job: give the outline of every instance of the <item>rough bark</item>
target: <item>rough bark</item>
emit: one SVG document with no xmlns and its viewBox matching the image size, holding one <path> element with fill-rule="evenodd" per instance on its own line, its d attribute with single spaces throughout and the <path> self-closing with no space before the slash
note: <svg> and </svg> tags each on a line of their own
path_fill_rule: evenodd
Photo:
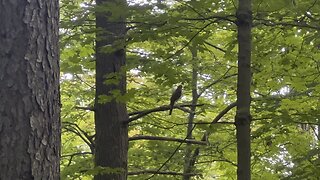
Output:
<svg viewBox="0 0 320 180">
<path fill-rule="evenodd" d="M 250 123 L 251 119 L 250 110 L 250 102 L 251 98 L 250 95 L 251 73 L 251 31 L 252 19 L 251 4 L 251 0 L 239 0 L 239 6 L 237 12 L 238 41 L 238 69 L 237 92 L 237 108 L 235 120 L 236 129 L 237 145 L 237 180 L 247 180 L 251 179 L 250 164 Z"/>
<path fill-rule="evenodd" d="M 126 180 L 127 171 L 128 132 L 127 127 L 128 116 L 125 102 L 121 101 L 116 97 L 114 96 L 114 92 L 120 92 L 121 95 L 125 94 L 126 88 L 126 80 L 124 68 L 125 64 L 125 53 L 124 38 L 126 31 L 125 23 L 119 23 L 124 22 L 125 18 L 124 16 L 115 19 L 116 23 L 112 23 L 110 19 L 111 12 L 97 12 L 96 15 L 97 39 L 96 44 L 96 85 L 95 118 L 95 124 L 96 132 L 95 141 L 96 145 L 95 154 L 95 165 L 97 166 L 109 168 L 120 171 L 113 173 L 101 173 L 95 176 L 95 180 Z M 97 6 L 107 3 L 117 3 L 120 7 L 125 7 L 127 1 L 123 0 L 96 0 Z M 106 102 L 101 102 L 101 96 L 113 98 Z M 103 51 L 103 47 L 113 47 L 108 51 Z M 105 80 L 111 80 L 108 84 Z"/>
<path fill-rule="evenodd" d="M 1 26 L 0 31 L 0 179 L 59 179 L 60 133 L 60 109 L 59 76 L 58 22 L 59 16 L 58 0 L 48 1 L 31 0 L 27 1 L 15 0 L 0 0 L 0 22 Z"/>
</svg>

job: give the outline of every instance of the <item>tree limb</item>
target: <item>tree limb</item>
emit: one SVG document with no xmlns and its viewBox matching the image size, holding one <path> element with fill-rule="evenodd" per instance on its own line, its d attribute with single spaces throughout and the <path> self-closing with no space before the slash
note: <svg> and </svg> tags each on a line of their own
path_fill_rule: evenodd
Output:
<svg viewBox="0 0 320 180">
<path fill-rule="evenodd" d="M 310 25 L 305 22 L 277 22 L 269 20 L 255 18 L 254 20 L 255 20 L 259 21 L 253 25 L 256 26 L 261 24 L 265 26 L 272 26 L 270 27 L 279 26 L 283 26 L 296 27 L 312 29 L 316 30 L 320 30 L 320 26 L 314 26 Z"/>
<path fill-rule="evenodd" d="M 170 107 L 169 105 L 166 105 L 155 108 L 141 111 L 139 111 L 129 113 L 129 116 L 133 116 L 134 117 L 130 117 L 125 123 L 129 123 L 140 118 L 145 116 L 151 113 L 155 112 L 166 111 L 170 109 Z M 190 107 L 193 105 L 187 104 L 180 104 L 174 105 L 174 108 L 177 108 L 186 112 L 190 113 L 190 110 L 183 108 L 184 107 Z M 205 104 L 198 104 L 194 106 L 202 106 Z"/>
<path fill-rule="evenodd" d="M 94 107 L 86 107 L 76 106 L 73 108 L 83 110 L 94 111 Z"/>
<path fill-rule="evenodd" d="M 182 176 L 186 175 L 193 176 L 201 176 L 201 174 L 199 173 L 187 173 L 187 174 L 175 172 L 167 171 L 163 171 L 149 170 L 145 170 L 143 171 L 138 171 L 132 172 L 128 172 L 128 175 L 133 175 L 148 174 L 155 174 L 170 175 Z"/>
<path fill-rule="evenodd" d="M 150 136 L 138 135 L 139 136 L 134 136 L 129 138 L 129 141 L 140 140 L 155 140 L 166 141 L 170 141 L 184 143 L 192 144 L 203 145 L 207 145 L 207 142 L 201 141 L 197 141 L 193 139 L 181 139 L 177 138 L 163 137 Z"/>
</svg>

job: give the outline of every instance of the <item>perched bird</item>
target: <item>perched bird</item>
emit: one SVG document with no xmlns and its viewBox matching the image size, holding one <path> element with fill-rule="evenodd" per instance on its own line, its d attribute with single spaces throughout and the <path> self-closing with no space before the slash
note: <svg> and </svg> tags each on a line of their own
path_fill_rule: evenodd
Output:
<svg viewBox="0 0 320 180">
<path fill-rule="evenodd" d="M 173 107 L 175 102 L 181 97 L 182 93 L 182 85 L 179 85 L 175 91 L 173 93 L 170 99 L 170 108 L 169 115 L 173 114 L 172 113 Z"/>
</svg>

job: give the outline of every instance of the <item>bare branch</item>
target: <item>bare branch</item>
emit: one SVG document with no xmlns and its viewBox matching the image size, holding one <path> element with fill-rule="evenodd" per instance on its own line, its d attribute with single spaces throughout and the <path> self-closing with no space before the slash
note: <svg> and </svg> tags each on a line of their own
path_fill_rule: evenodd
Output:
<svg viewBox="0 0 320 180">
<path fill-rule="evenodd" d="M 126 123 L 130 123 L 131 122 L 147 115 L 154 112 L 166 111 L 170 109 L 170 106 L 168 105 L 164 105 L 166 106 L 162 106 L 155 108 L 141 111 L 133 112 L 129 113 L 129 116 L 133 116 L 134 117 L 130 117 Z M 188 110 L 182 107 L 189 107 L 193 106 L 193 105 L 187 104 L 178 104 L 173 107 L 176 108 L 177 108 L 183 111 L 190 113 L 190 110 Z M 196 106 L 202 106 L 205 104 L 197 104 L 199 105 L 195 105 Z"/>
<path fill-rule="evenodd" d="M 182 18 L 185 20 L 201 21 L 206 20 L 214 20 L 212 19 L 219 20 L 223 20 L 228 21 L 235 24 L 235 20 L 230 19 L 231 16 L 231 18 L 235 16 L 234 15 L 230 15 L 222 16 L 213 15 L 213 16 L 204 17 L 203 15 L 203 17 L 193 18 Z"/>
<path fill-rule="evenodd" d="M 224 53 L 228 52 L 227 51 L 217 46 L 212 44 L 207 41 L 204 41 L 204 43 L 214 48 L 223 52 Z"/>
<path fill-rule="evenodd" d="M 225 162 L 230 164 L 236 167 L 237 165 L 237 164 L 227 159 L 214 159 L 216 160 L 205 161 L 197 162 L 196 164 L 210 163 L 215 162 Z"/>
<path fill-rule="evenodd" d="M 320 26 L 314 26 L 310 25 L 305 22 L 277 22 L 270 20 L 260 19 L 256 18 L 255 19 L 255 20 L 259 21 L 255 23 L 254 26 L 261 25 L 274 27 L 275 26 L 283 26 L 296 27 L 312 29 L 316 30 L 320 30 Z"/>
<path fill-rule="evenodd" d="M 61 155 L 61 158 L 70 157 L 76 156 L 79 155 L 85 155 L 92 154 L 92 152 L 80 152 L 76 153 L 63 155 Z"/>
<path fill-rule="evenodd" d="M 192 144 L 203 145 L 207 145 L 207 142 L 201 141 L 197 141 L 193 139 L 181 139 L 177 138 L 163 137 L 150 136 L 138 135 L 139 136 L 134 136 L 129 138 L 129 141 L 140 140 L 155 140 L 166 141 L 170 141 L 184 143 Z"/>
<path fill-rule="evenodd" d="M 128 172 L 128 175 L 133 175 L 148 174 L 155 174 L 170 175 L 182 176 L 186 175 L 191 176 L 201 176 L 201 174 L 199 173 L 185 173 L 187 174 L 181 173 L 168 171 L 164 171 L 148 170 L 144 170 L 144 171 Z"/>
<path fill-rule="evenodd" d="M 77 109 L 84 110 L 94 111 L 94 107 L 87 107 L 76 106 L 73 108 Z"/>
</svg>

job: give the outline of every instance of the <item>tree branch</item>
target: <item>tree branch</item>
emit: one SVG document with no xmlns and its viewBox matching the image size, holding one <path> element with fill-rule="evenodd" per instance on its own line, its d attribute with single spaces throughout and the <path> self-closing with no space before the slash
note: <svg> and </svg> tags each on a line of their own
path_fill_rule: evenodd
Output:
<svg viewBox="0 0 320 180">
<path fill-rule="evenodd" d="M 95 136 L 91 136 L 86 132 L 80 128 L 77 124 L 69 122 L 64 122 L 61 124 L 64 124 L 63 128 L 71 132 L 72 132 L 81 138 L 89 147 L 92 152 L 94 152 L 94 142 L 93 137 Z"/>
<path fill-rule="evenodd" d="M 257 18 L 253 19 L 259 21 L 253 25 L 256 26 L 260 24 L 267 26 L 272 26 L 270 27 L 279 26 L 285 26 L 294 27 L 307 28 L 316 30 L 320 30 L 320 26 L 314 26 L 310 25 L 305 22 L 297 22 L 299 23 L 293 22 L 277 22 L 270 20 L 260 19 Z"/>
<path fill-rule="evenodd" d="M 73 108 L 83 110 L 94 111 L 94 107 L 86 107 L 76 106 Z"/>
<path fill-rule="evenodd" d="M 140 140 L 155 140 L 166 141 L 170 141 L 184 143 L 192 144 L 203 145 L 207 145 L 207 142 L 202 141 L 198 141 L 191 139 L 181 139 L 177 138 L 163 137 L 150 136 L 138 135 L 139 136 L 134 136 L 129 138 L 129 141 Z"/>
<path fill-rule="evenodd" d="M 128 172 L 128 175 L 133 175 L 148 174 L 156 174 L 169 175 L 182 176 L 186 175 L 191 176 L 201 176 L 201 174 L 199 173 L 187 173 L 187 174 L 175 172 L 168 171 L 164 171 L 148 170 L 144 170 L 144 171 Z"/>
<path fill-rule="evenodd" d="M 155 112 L 166 111 L 170 109 L 170 107 L 169 105 L 166 105 L 155 108 L 141 111 L 132 112 L 127 115 L 132 116 L 134 117 L 130 117 L 125 123 L 129 123 L 140 118 L 145 116 L 151 113 Z M 183 111 L 190 113 L 190 110 L 183 108 L 184 107 L 189 107 L 193 106 L 193 105 L 187 104 L 178 104 L 173 107 L 176 108 L 177 108 Z M 195 105 L 196 106 L 202 106 L 205 104 L 197 104 L 199 105 Z"/>
<path fill-rule="evenodd" d="M 235 107 L 237 103 L 235 102 L 228 106 L 217 115 L 213 120 L 210 125 L 211 126 L 216 123 L 230 110 L 234 107 Z M 155 174 L 161 170 L 171 159 L 179 149 L 183 143 L 180 143 L 175 150 L 171 155 L 158 169 L 155 173 L 146 179 L 147 180 L 153 178 Z M 196 147 L 195 153 L 194 153 L 190 162 L 190 167 L 193 166 L 194 166 L 196 158 L 199 154 L 200 150 L 199 146 L 197 149 Z M 206 142 L 207 138 L 210 134 L 208 131 L 205 132 L 201 140 Z M 190 132 L 187 135 L 185 139 L 192 133 L 196 126 L 197 125 L 194 125 Z"/>
<path fill-rule="evenodd" d="M 208 129 L 211 129 L 211 125 L 212 126 L 216 123 L 227 113 L 233 108 L 236 107 L 237 103 L 235 102 L 233 103 L 232 103 L 219 113 L 212 121 Z M 200 152 L 200 148 L 198 146 L 195 150 L 190 162 L 190 167 L 194 166 L 197 158 Z M 206 142 L 208 138 L 211 133 L 211 132 L 207 130 L 202 137 L 201 141 L 205 141 Z"/>
<path fill-rule="evenodd" d="M 227 51 L 215 45 L 214 45 L 207 41 L 204 41 L 204 43 L 216 49 L 222 51 L 220 52 L 226 53 Z"/>
</svg>

